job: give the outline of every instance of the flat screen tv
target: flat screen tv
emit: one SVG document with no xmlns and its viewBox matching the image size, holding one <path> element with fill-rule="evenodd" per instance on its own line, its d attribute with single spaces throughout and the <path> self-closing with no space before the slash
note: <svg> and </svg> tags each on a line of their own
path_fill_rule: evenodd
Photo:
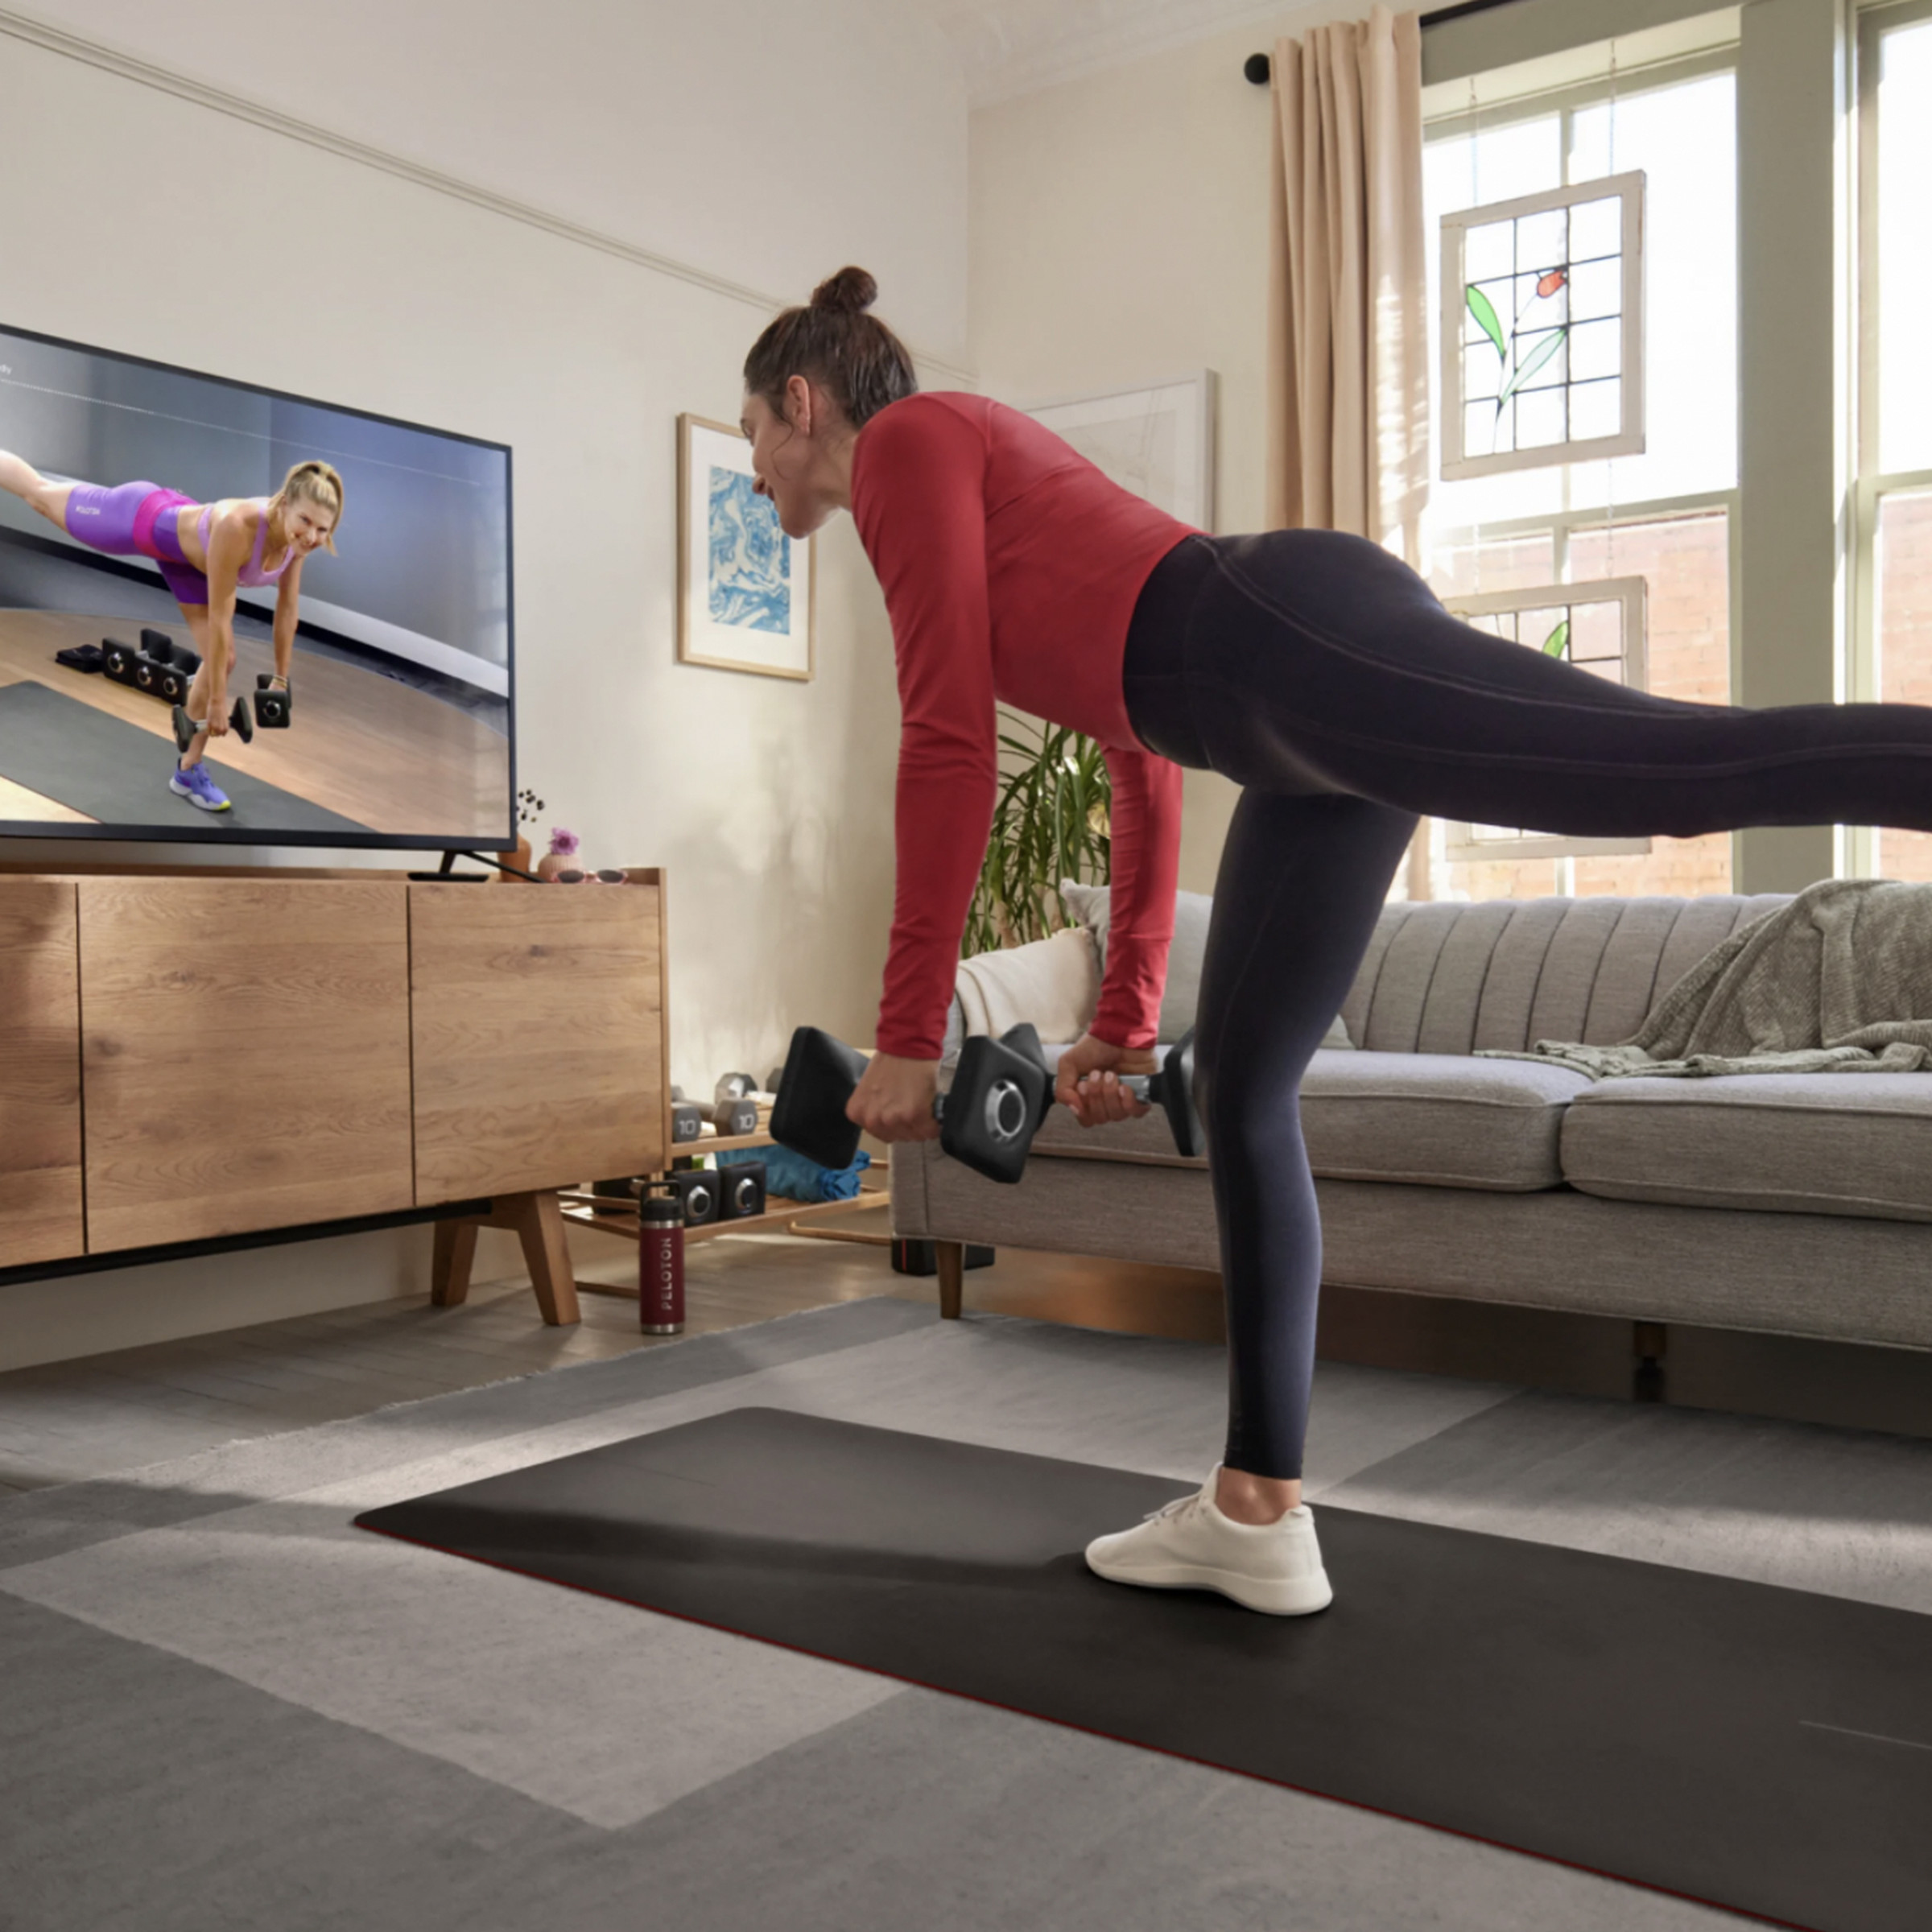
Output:
<svg viewBox="0 0 1932 1932">
<path fill-rule="evenodd" d="M 504 446 L 12 328 L 0 332 L 0 836 L 501 852 L 515 844 L 510 449 Z M 303 463 L 325 464 L 341 480 L 341 517 L 327 547 L 303 551 L 281 539 L 299 519 L 265 509 Z M 235 656 L 221 709 L 231 729 L 200 741 L 208 683 L 194 661 L 220 634 L 225 570 L 236 583 L 231 630 Z M 251 526 L 258 541 L 237 567 L 234 559 Z M 277 683 L 278 621 L 288 677 Z"/>
</svg>

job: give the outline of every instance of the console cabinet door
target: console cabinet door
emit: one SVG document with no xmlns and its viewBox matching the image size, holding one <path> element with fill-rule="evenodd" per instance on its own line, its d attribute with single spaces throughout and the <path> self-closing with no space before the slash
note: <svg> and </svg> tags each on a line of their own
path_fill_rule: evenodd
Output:
<svg viewBox="0 0 1932 1932">
<path fill-rule="evenodd" d="M 76 1257 L 84 1252 L 79 1012 L 76 889 L 71 880 L 0 880 L 0 1268 Z"/>
<path fill-rule="evenodd" d="M 412 1205 L 407 887 L 406 884 L 174 877 L 85 879 L 78 886 L 88 1245 L 92 1253 L 201 1239 L 407 1209 Z"/>
<path fill-rule="evenodd" d="M 419 884 L 410 887 L 417 1190 L 422 1204 L 639 1173 L 662 1167 L 665 1156 L 658 886 L 543 887 Z"/>
</svg>

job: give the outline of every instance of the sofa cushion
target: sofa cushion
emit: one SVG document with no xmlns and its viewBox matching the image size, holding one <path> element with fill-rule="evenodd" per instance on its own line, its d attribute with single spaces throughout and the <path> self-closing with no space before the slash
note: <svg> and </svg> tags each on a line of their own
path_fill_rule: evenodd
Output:
<svg viewBox="0 0 1932 1932">
<path fill-rule="evenodd" d="M 1302 1084 L 1302 1119 L 1311 1169 L 1320 1178 L 1376 1180 L 1509 1191 L 1535 1191 L 1562 1184 L 1559 1145 L 1563 1116 L 1571 1098 L 1591 1084 L 1569 1069 L 1523 1061 L 1480 1060 L 1461 1055 L 1356 1052 L 1317 1054 Z"/>
<path fill-rule="evenodd" d="M 1686 1205 L 1932 1221 L 1932 1073 L 1859 1074 L 1743 1075 L 1695 1079 L 1629 1077 L 1597 1082 L 1573 1102 L 1563 1119 L 1560 1149 L 1563 1177 L 1576 1189 L 1608 1198 Z"/>
<path fill-rule="evenodd" d="M 1311 1166 L 1322 1178 L 1368 1179 L 1521 1192 L 1561 1185 L 1558 1142 L 1563 1108 L 1589 1080 L 1567 1068 L 1525 1061 L 1490 1061 L 1457 1055 L 1374 1053 L 1324 1049 L 1316 1052 L 1302 1084 L 1302 1119 Z M 1082 1128 L 1065 1108 L 1055 1108 L 1034 1143 L 1040 1154 L 1197 1166 L 1175 1154 L 1164 1117 L 1158 1113 L 1096 1129 Z"/>
</svg>

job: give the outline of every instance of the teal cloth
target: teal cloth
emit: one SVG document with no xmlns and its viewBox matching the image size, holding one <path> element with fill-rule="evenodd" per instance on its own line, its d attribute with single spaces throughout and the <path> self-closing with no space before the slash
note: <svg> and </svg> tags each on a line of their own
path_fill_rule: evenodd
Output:
<svg viewBox="0 0 1932 1932">
<path fill-rule="evenodd" d="M 872 1164 L 869 1153 L 861 1150 L 850 1166 L 837 1170 L 824 1167 L 787 1149 L 775 1146 L 762 1150 L 731 1150 L 720 1152 L 716 1157 L 720 1166 L 753 1162 L 765 1164 L 767 1194 L 795 1200 L 832 1201 L 852 1199 L 860 1192 L 860 1174 Z"/>
</svg>

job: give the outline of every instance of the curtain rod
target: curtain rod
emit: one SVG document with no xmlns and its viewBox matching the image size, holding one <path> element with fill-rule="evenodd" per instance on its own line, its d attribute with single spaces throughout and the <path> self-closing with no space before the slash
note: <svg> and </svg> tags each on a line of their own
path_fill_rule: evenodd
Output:
<svg viewBox="0 0 1932 1932">
<path fill-rule="evenodd" d="M 1457 0 L 1457 2 L 1420 15 L 1419 27 L 1426 29 L 1511 3 L 1513 0 Z M 1271 77 L 1271 57 L 1265 52 L 1258 52 L 1248 56 L 1242 68 L 1245 78 L 1255 85 L 1268 85 Z"/>
</svg>

